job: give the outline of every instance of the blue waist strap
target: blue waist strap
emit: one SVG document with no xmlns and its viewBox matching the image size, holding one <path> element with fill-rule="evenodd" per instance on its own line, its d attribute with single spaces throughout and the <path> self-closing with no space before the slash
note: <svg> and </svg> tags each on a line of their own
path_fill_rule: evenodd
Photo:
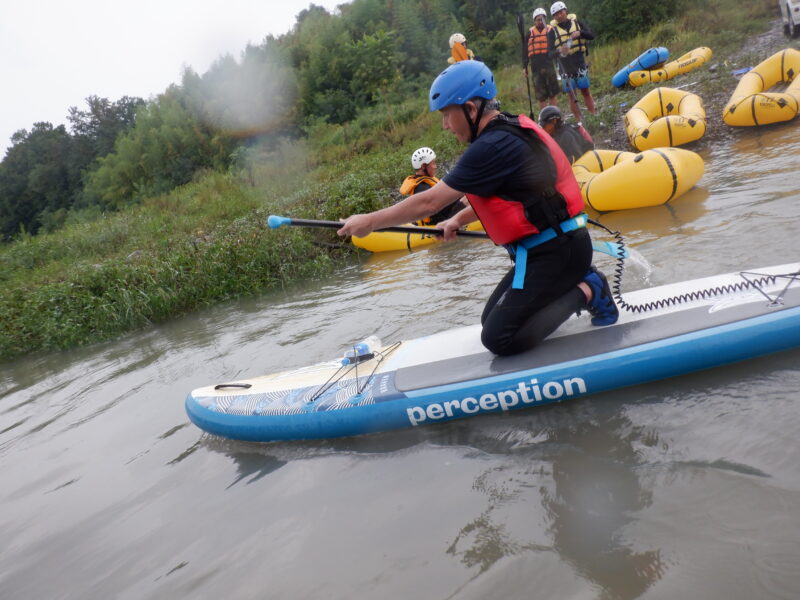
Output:
<svg viewBox="0 0 800 600">
<path fill-rule="evenodd" d="M 539 233 L 529 236 L 509 245 L 512 252 L 515 258 L 515 270 L 512 285 L 512 289 L 523 289 L 526 271 L 527 255 L 528 250 L 556 238 L 558 234 L 553 228 L 549 228 Z M 587 223 L 588 217 L 584 212 L 559 224 L 563 233 L 576 230 L 585 227 Z"/>
</svg>

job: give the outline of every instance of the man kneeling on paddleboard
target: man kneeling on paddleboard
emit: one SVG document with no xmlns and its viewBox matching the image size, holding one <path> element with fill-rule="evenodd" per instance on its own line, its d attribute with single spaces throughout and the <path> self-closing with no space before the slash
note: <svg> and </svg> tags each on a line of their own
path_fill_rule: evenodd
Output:
<svg viewBox="0 0 800 600">
<path fill-rule="evenodd" d="M 499 112 L 493 73 L 480 61 L 461 61 L 445 69 L 432 84 L 429 96 L 430 111 L 441 111 L 443 128 L 451 131 L 459 141 L 471 144 L 451 171 L 431 189 L 415 194 L 392 206 L 371 213 L 349 216 L 338 231 L 340 236 L 364 236 L 377 229 L 417 220 L 433 214 L 465 194 L 471 205 L 438 225 L 447 241 L 454 239 L 458 229 L 479 218 L 491 240 L 507 248 L 515 263 L 491 295 L 483 311 L 481 341 L 488 350 L 499 355 L 509 355 L 534 347 L 577 311 L 588 308 L 595 326 L 615 324 L 619 314 L 605 276 L 591 265 L 592 247 L 586 224 L 582 196 L 566 156 L 555 141 L 527 116 Z"/>
</svg>

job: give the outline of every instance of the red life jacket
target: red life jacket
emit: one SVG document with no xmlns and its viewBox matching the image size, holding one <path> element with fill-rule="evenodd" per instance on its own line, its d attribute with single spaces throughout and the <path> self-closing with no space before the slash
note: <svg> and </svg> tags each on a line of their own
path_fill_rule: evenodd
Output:
<svg viewBox="0 0 800 600">
<path fill-rule="evenodd" d="M 497 196 L 483 197 L 472 194 L 466 194 L 471 205 L 484 227 L 487 234 L 496 244 L 505 245 L 535 234 L 577 215 L 582 211 L 584 204 L 580 189 L 574 175 L 569 161 L 561 148 L 542 128 L 525 115 L 514 117 L 501 114 L 494 122 L 502 120 L 499 126 L 532 144 L 542 144 L 555 165 L 555 180 L 551 188 L 530 189 L 531 196 L 523 201 L 503 199 Z M 530 159 L 528 154 L 520 155 L 520 160 Z M 482 133 L 492 128 L 490 123 Z"/>
<path fill-rule="evenodd" d="M 544 29 L 540 33 L 535 26 L 530 28 L 530 35 L 528 41 L 528 56 L 531 57 L 534 55 L 543 54 L 547 54 L 548 50 L 548 43 L 547 34 L 553 28 L 549 25 L 545 25 Z"/>
</svg>

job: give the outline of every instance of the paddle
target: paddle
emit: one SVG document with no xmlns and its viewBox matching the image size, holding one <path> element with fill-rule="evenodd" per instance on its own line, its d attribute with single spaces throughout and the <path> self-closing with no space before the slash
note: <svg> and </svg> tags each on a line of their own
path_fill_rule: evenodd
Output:
<svg viewBox="0 0 800 600">
<path fill-rule="evenodd" d="M 294 226 L 328 228 L 340 229 L 343 222 L 335 221 L 300 219 L 271 215 L 266 222 L 271 229 L 275 229 L 285 226 Z M 597 242 L 592 241 L 592 246 L 594 251 L 606 254 L 615 258 L 627 258 L 629 254 L 627 249 L 622 249 L 619 243 L 603 241 Z M 426 235 L 442 235 L 442 230 L 432 227 L 410 226 L 394 226 L 376 230 L 383 232 L 393 232 Z M 480 231 L 457 230 L 456 235 L 466 237 L 489 239 L 487 233 Z M 620 256 L 620 249 L 623 254 Z"/>
<path fill-rule="evenodd" d="M 517 13 L 517 24 L 521 38 L 522 46 L 522 59 L 526 82 L 529 101 L 530 111 L 529 115 L 531 120 L 535 120 L 534 111 L 533 109 L 529 75 L 528 70 L 528 66 L 527 45 L 525 39 L 524 19 L 522 13 Z"/>
<path fill-rule="evenodd" d="M 270 228 L 275 229 L 285 225 L 296 226 L 330 228 L 338 229 L 342 227 L 342 222 L 334 221 L 299 219 L 270 215 L 267 222 Z M 383 232 L 391 232 L 426 235 L 443 235 L 442 230 L 433 227 L 411 226 L 394 226 L 375 230 Z M 485 232 L 475 231 L 457 230 L 456 235 L 467 237 L 488 238 Z"/>
</svg>

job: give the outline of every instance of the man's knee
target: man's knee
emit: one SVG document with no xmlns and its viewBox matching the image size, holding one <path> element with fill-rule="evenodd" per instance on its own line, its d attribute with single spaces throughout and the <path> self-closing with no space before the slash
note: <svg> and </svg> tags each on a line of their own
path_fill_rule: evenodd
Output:
<svg viewBox="0 0 800 600">
<path fill-rule="evenodd" d="M 483 328 L 481 332 L 481 341 L 485 348 L 494 354 L 499 355 L 507 355 L 513 353 L 510 348 L 511 339 L 506 336 L 500 336 L 486 328 Z"/>
<path fill-rule="evenodd" d="M 515 341 L 516 335 L 509 336 L 507 335 L 498 335 L 485 328 L 481 331 L 481 341 L 485 348 L 494 354 L 500 356 L 506 356 L 518 353 L 529 347 L 522 347 L 519 343 Z M 532 348 L 535 342 L 530 344 Z"/>
</svg>

